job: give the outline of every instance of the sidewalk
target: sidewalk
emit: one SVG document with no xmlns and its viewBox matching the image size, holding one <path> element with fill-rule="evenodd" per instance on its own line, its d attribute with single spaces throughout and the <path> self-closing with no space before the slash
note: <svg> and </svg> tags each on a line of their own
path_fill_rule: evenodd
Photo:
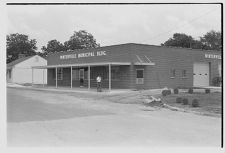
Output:
<svg viewBox="0 0 225 153">
<path fill-rule="evenodd" d="M 45 86 L 40 85 L 26 86 L 18 84 L 12 83 L 7 83 L 7 87 L 15 88 L 19 88 L 35 90 L 44 91 L 63 92 L 71 92 L 82 93 L 99 94 L 111 94 L 109 95 L 116 94 L 125 93 L 136 92 L 129 89 L 113 89 L 110 91 L 107 89 L 102 89 L 102 92 L 97 92 L 96 90 L 98 89 L 93 88 L 89 90 L 87 88 L 83 87 L 73 87 L 72 89 L 69 87 L 60 87 L 56 88 L 53 86 L 49 86 L 45 85 Z"/>
</svg>

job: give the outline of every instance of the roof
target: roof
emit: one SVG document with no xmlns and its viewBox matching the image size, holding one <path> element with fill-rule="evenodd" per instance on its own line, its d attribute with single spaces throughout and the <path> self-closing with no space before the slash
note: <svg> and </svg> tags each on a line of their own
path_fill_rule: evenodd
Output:
<svg viewBox="0 0 225 153">
<path fill-rule="evenodd" d="M 199 51 L 206 52 L 216 52 L 216 53 L 218 52 L 219 53 L 223 51 L 211 50 L 198 49 L 190 48 L 179 47 L 173 46 L 168 46 L 152 45 L 148 44 L 134 43 L 125 43 L 123 44 L 119 44 L 111 45 L 103 46 L 95 48 L 88 48 L 78 49 L 65 51 L 55 52 L 50 52 L 47 54 L 56 54 L 62 52 L 66 52 L 81 51 L 86 50 L 97 49 L 101 48 L 99 49 L 103 48 L 102 49 L 110 47 L 121 46 L 146 46 L 153 47 L 166 48 L 177 49 L 186 51 L 187 50 Z"/>
<path fill-rule="evenodd" d="M 110 46 L 114 46 L 129 45 L 144 46 L 150 46 L 154 47 L 167 48 L 179 49 L 190 50 L 201 51 L 205 52 L 203 51 L 208 51 L 213 52 L 213 51 L 217 52 L 221 52 L 222 51 L 214 50 L 210 50 L 202 49 L 188 48 L 183 47 L 169 46 L 154 45 L 149 44 L 135 43 L 126 43 L 124 44 L 112 45 Z M 110 47 L 108 46 L 102 46 L 105 47 Z"/>
<path fill-rule="evenodd" d="M 29 56 L 21 58 L 18 59 L 7 64 L 7 68 L 10 67 L 12 67 L 30 58 L 34 56 L 36 55 L 33 55 L 33 56 Z"/>
</svg>

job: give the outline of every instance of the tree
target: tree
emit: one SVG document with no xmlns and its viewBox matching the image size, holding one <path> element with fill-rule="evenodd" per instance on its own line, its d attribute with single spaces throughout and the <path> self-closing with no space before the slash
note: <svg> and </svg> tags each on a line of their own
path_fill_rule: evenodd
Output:
<svg viewBox="0 0 225 153">
<path fill-rule="evenodd" d="M 221 32 L 217 31 L 219 32 L 217 32 L 213 30 L 210 30 L 212 31 L 206 33 L 203 37 L 200 37 L 200 40 L 203 45 L 203 49 L 210 50 L 216 50 L 220 51 L 222 46 L 221 45 Z"/>
<path fill-rule="evenodd" d="M 198 41 L 193 39 L 192 36 L 188 36 L 188 35 L 181 33 L 175 33 L 174 35 L 173 33 L 173 38 L 169 38 L 169 40 L 168 40 L 164 43 L 160 45 L 165 46 L 173 46 L 177 47 L 190 48 L 194 46 L 197 47 L 195 46 L 199 46 L 200 41 L 199 43 Z"/>
<path fill-rule="evenodd" d="M 171 46 L 187 48 L 199 49 L 212 50 L 221 50 L 221 32 L 217 32 L 213 30 L 210 30 L 212 31 L 206 33 L 203 37 L 200 37 L 200 40 L 196 40 L 191 36 L 189 36 L 185 34 L 179 33 L 175 33 L 173 36 L 173 38 L 169 38 L 166 42 L 162 43 L 161 46 Z"/>
<path fill-rule="evenodd" d="M 100 47 L 100 44 L 98 44 L 97 45 L 96 40 L 93 35 L 89 33 L 84 30 L 81 30 L 77 32 L 75 30 L 74 33 L 70 38 L 69 40 L 64 43 L 64 46 L 66 50 L 71 50 L 87 48 L 93 48 Z"/>
<path fill-rule="evenodd" d="M 12 61 L 17 59 L 20 53 L 21 54 L 25 54 L 23 55 L 28 56 L 35 55 L 36 54 L 35 50 L 37 49 L 36 44 L 37 43 L 35 39 L 31 39 L 29 40 L 28 36 L 23 34 L 16 33 L 14 34 L 7 35 L 6 39 L 7 43 L 6 45 L 7 51 L 7 63 L 12 62 Z"/>
<path fill-rule="evenodd" d="M 46 56 L 47 54 L 51 52 L 55 52 L 64 51 L 65 49 L 64 45 L 55 39 L 53 40 L 48 41 L 47 46 L 48 47 L 42 46 L 42 48 L 41 49 L 43 53 L 42 52 L 42 56 Z"/>
</svg>

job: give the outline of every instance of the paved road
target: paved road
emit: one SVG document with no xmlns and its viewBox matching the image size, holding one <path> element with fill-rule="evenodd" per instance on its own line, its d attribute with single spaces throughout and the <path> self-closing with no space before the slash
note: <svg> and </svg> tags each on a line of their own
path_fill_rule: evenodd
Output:
<svg viewBox="0 0 225 153">
<path fill-rule="evenodd" d="M 7 88 L 7 96 L 8 144 L 10 146 L 156 146 L 160 147 L 167 146 L 220 146 L 220 118 L 197 115 L 189 113 L 180 112 L 163 109 L 146 107 L 141 105 L 133 104 L 123 104 L 110 102 L 105 98 L 101 100 L 94 98 L 92 94 L 89 98 L 88 94 L 84 96 L 68 93 L 50 92 L 21 89 Z"/>
</svg>

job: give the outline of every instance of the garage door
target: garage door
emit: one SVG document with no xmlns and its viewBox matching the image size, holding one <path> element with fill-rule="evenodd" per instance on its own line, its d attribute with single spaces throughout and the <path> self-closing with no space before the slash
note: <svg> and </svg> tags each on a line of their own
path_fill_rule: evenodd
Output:
<svg viewBox="0 0 225 153">
<path fill-rule="evenodd" d="M 209 86 L 209 63 L 194 63 L 193 72 L 193 85 L 197 87 L 208 86 Z"/>
</svg>

